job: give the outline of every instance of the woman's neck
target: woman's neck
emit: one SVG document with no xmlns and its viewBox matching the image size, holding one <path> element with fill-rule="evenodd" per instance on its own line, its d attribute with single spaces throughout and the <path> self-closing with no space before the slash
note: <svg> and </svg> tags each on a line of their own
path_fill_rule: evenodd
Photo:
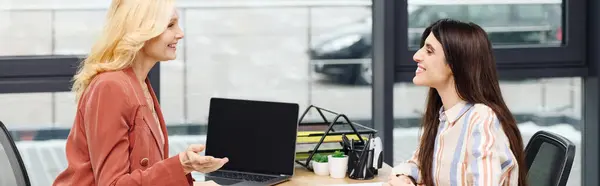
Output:
<svg viewBox="0 0 600 186">
<path fill-rule="evenodd" d="M 457 93 L 455 85 L 453 83 L 449 83 L 444 87 L 436 88 L 437 91 L 441 98 L 443 104 L 444 110 L 447 110 L 451 108 L 458 103 L 463 101 Z"/>
<path fill-rule="evenodd" d="M 145 80 L 149 72 L 157 62 L 157 61 L 147 57 L 140 52 L 136 57 L 132 65 L 132 68 L 135 73 L 137 78 L 141 83 L 145 83 Z"/>
</svg>

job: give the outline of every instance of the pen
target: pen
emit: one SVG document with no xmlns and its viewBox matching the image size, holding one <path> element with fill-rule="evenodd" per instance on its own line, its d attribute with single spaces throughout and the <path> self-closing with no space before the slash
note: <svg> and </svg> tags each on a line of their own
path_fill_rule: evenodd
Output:
<svg viewBox="0 0 600 186">
<path fill-rule="evenodd" d="M 344 133 L 342 136 L 342 138 L 344 145 L 344 149 L 348 149 L 346 150 L 350 151 L 350 142 Z"/>
<path fill-rule="evenodd" d="M 366 144 L 364 144 L 362 153 L 360 155 L 358 165 L 359 170 L 358 173 L 359 176 L 362 175 L 363 179 L 366 175 L 366 163 L 369 150 L 370 143 L 370 139 L 373 137 L 370 135 L 369 136 L 369 140 L 366 141 Z M 366 153 L 368 154 L 365 154 Z"/>
</svg>

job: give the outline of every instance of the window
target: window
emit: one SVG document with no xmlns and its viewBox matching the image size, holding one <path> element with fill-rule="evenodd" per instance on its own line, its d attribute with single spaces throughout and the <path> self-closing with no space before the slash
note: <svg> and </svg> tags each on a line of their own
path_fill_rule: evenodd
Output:
<svg viewBox="0 0 600 186">
<path fill-rule="evenodd" d="M 557 19 L 560 20 L 561 14 L 561 8 L 560 4 L 548 4 L 541 6 L 529 4 L 520 5 L 514 6 L 515 12 L 514 14 L 517 20 L 518 19 L 525 23 L 531 24 L 535 24 L 541 22 L 546 24 L 552 22 L 558 23 Z"/>
<path fill-rule="evenodd" d="M 211 97 L 221 97 L 251 99 L 299 103 L 302 113 L 310 104 L 348 115 L 352 121 L 369 126 L 371 122 L 371 87 L 367 86 L 371 80 L 370 52 L 363 49 L 371 43 L 371 9 L 368 1 L 350 6 L 324 2 L 296 3 L 257 0 L 262 6 L 249 6 L 245 3 L 210 3 L 195 1 L 188 1 L 179 3 L 180 24 L 185 33 L 185 38 L 179 42 L 177 60 L 160 63 L 160 87 L 154 87 L 160 94 L 161 105 L 170 136 L 170 151 L 173 155 L 181 151 L 190 143 L 205 143 L 209 102 Z M 4 42 L 2 55 L 20 59 L 31 56 L 53 58 L 57 56 L 82 56 L 86 54 L 102 29 L 107 4 L 93 4 L 65 2 L 54 4 L 36 4 L 36 11 L 22 10 L 18 8 L 27 8 L 26 4 L 14 4 L 8 14 L 0 10 L 0 20 L 8 20 L 9 26 L 0 25 L 0 37 L 17 44 L 13 47 Z M 65 168 L 64 140 L 68 134 L 74 119 L 76 105 L 73 94 L 64 86 L 63 92 L 6 93 L 0 95 L 0 104 L 14 106 L 0 111 L 0 118 L 13 133 L 28 169 L 33 185 L 49 185 L 57 174 Z M 72 65 L 78 61 L 72 61 L 61 68 L 53 67 L 66 72 L 64 78 L 69 81 L 74 71 Z M 321 117 L 311 111 L 305 121 L 316 121 Z M 0 77 L 11 70 L 2 67 L 0 62 Z M 49 68 L 32 68 L 42 74 Z M 24 60 L 14 60 L 9 63 L 22 64 Z M 34 63 L 32 67 L 36 65 L 50 63 Z M 41 160 L 47 156 L 52 160 Z M 18 43 L 22 39 L 28 43 Z M 15 91 L 13 86 L 8 92 Z"/>
<path fill-rule="evenodd" d="M 371 40 L 370 35 L 364 33 L 372 26 L 370 20 L 371 10 L 365 6 L 329 6 L 299 5 L 285 8 L 281 3 L 264 1 L 265 7 L 238 7 L 208 8 L 180 7 L 181 23 L 186 35 L 180 44 L 179 56 L 177 60 L 161 64 L 161 104 L 173 139 L 180 140 L 183 145 L 192 142 L 205 143 L 210 97 L 218 97 L 251 99 L 299 103 L 301 115 L 309 105 L 313 105 L 346 114 L 355 121 L 365 125 L 370 125 L 371 87 L 358 85 L 370 80 L 370 65 L 362 64 L 369 61 L 370 57 L 368 53 L 359 52 L 364 45 Z M 313 109 L 304 121 L 319 121 L 319 116 Z M 333 115 L 326 115 L 331 120 Z"/>
<path fill-rule="evenodd" d="M 585 27 L 576 24 L 565 28 L 565 23 L 580 22 L 585 16 L 584 11 L 578 11 L 586 8 L 584 2 L 569 2 L 568 7 L 560 1 L 534 1 L 525 3 L 517 1 L 492 2 L 488 1 L 463 1 L 459 2 L 451 1 L 414 1 L 408 1 L 406 7 L 414 7 L 408 14 L 407 32 L 408 42 L 402 37 L 397 37 L 397 42 L 406 44 L 406 49 L 399 50 L 401 59 L 396 60 L 396 71 L 401 72 L 401 81 L 410 81 L 410 75 L 413 71 L 412 55 L 418 47 L 422 30 L 413 28 L 417 23 L 422 24 L 429 22 L 440 14 L 448 15 L 450 18 L 477 23 L 485 29 L 493 45 L 499 69 L 508 70 L 526 69 L 534 70 L 534 66 L 542 66 L 548 68 L 539 74 L 545 77 L 559 76 L 568 77 L 577 74 L 586 74 L 584 56 L 585 48 Z M 464 7 L 461 11 L 469 14 L 464 16 L 447 13 L 456 11 L 456 7 Z M 441 6 L 441 10 L 431 11 L 424 11 L 419 9 L 434 9 Z M 533 75 L 521 78 L 534 78 Z M 575 10 L 568 12 L 564 9 Z M 563 15 L 563 11 L 570 15 Z M 406 15 L 396 15 L 401 17 Z"/>
<path fill-rule="evenodd" d="M 93 11 L 83 12 L 65 10 L 61 6 L 41 5 L 36 7 L 30 6 L 26 3 L 15 3 L 11 5 L 10 1 L 7 6 L 2 5 L 0 12 L 0 20 L 5 20 L 0 28 L 0 38 L 3 42 L 0 45 L 0 82 L 0 93 L 39 92 L 68 91 L 70 84 L 70 78 L 74 74 L 76 66 L 89 46 L 91 38 L 98 28 L 94 25 L 100 22 L 104 17 L 93 16 Z M 81 43 L 74 46 L 73 43 Z"/>
<path fill-rule="evenodd" d="M 468 21 L 471 21 L 483 27 L 509 26 L 513 23 L 510 22 L 510 9 L 509 5 L 465 5 L 468 9 Z M 490 33 L 490 31 L 487 32 Z"/>
<path fill-rule="evenodd" d="M 454 5 L 444 6 L 436 5 L 428 6 L 422 5 L 424 6 L 416 6 L 416 10 L 409 16 L 409 48 L 418 48 L 420 44 L 420 40 L 423 30 L 432 23 L 440 19 L 446 18 L 463 19 L 463 20 L 467 18 L 467 15 L 465 14 L 466 6 L 458 5 Z"/>
<path fill-rule="evenodd" d="M 492 4 L 481 2 L 479 3 L 465 3 L 458 5 L 453 5 L 451 2 L 446 5 L 432 4 L 422 4 L 416 12 L 410 15 L 409 29 L 417 27 L 421 28 L 425 28 L 435 21 L 444 18 L 450 18 L 465 21 L 470 21 L 480 25 L 487 31 L 492 42 L 495 46 L 508 45 L 541 44 L 560 44 L 562 38 L 561 34 L 560 3 L 548 4 L 549 3 L 531 4 L 512 3 L 500 4 Z M 415 36 L 418 38 L 408 38 L 412 41 L 409 47 L 419 47 L 419 42 L 420 34 L 413 34 L 409 33 L 409 36 Z"/>
<path fill-rule="evenodd" d="M 409 28 L 424 28 L 428 26 L 432 23 L 440 19 L 447 18 L 454 18 L 456 19 L 463 18 L 466 16 L 464 12 L 465 6 L 459 5 L 442 6 L 436 5 L 431 6 L 419 6 L 415 9 L 417 9 L 410 17 Z"/>
</svg>

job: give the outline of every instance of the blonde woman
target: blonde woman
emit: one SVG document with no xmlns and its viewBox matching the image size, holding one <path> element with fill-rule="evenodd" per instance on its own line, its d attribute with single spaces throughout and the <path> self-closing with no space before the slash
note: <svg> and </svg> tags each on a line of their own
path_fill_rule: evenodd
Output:
<svg viewBox="0 0 600 186">
<path fill-rule="evenodd" d="M 203 145 L 190 145 L 186 151 L 170 157 L 167 131 L 158 102 L 147 78 L 147 74 L 157 61 L 166 61 L 175 59 L 177 42 L 185 36 L 178 25 L 178 17 L 173 0 L 113 0 L 108 12 L 105 28 L 101 36 L 92 49 L 87 59 L 83 61 L 74 79 L 73 91 L 76 93 L 78 102 L 75 120 L 66 143 L 66 151 L 68 166 L 56 179 L 53 185 L 57 186 L 68 185 L 109 185 L 113 186 L 120 185 L 134 186 L 139 185 L 167 186 L 192 185 L 217 185 L 213 182 L 194 183 L 190 175 L 192 171 L 207 173 L 221 168 L 229 159 L 201 156 L 197 153 L 205 149 Z"/>
</svg>

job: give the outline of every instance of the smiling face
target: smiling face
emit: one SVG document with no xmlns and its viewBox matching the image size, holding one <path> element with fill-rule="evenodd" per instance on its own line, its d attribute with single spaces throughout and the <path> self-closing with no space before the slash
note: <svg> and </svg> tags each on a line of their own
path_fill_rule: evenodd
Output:
<svg viewBox="0 0 600 186">
<path fill-rule="evenodd" d="M 430 33 L 425 40 L 423 47 L 421 48 L 414 54 L 413 59 L 417 64 L 417 67 L 413 81 L 414 84 L 422 86 L 426 86 L 434 88 L 443 86 L 451 82 L 453 77 L 451 68 L 446 61 L 444 51 L 441 44 L 438 40 L 434 35 L 435 34 Z"/>
<path fill-rule="evenodd" d="M 160 35 L 146 42 L 143 48 L 142 47 L 142 52 L 148 57 L 153 59 L 156 61 L 163 61 L 174 60 L 176 57 L 176 50 L 177 42 L 184 37 L 184 33 L 178 24 L 179 18 L 178 13 L 174 9 L 172 17 L 165 31 Z"/>
</svg>

